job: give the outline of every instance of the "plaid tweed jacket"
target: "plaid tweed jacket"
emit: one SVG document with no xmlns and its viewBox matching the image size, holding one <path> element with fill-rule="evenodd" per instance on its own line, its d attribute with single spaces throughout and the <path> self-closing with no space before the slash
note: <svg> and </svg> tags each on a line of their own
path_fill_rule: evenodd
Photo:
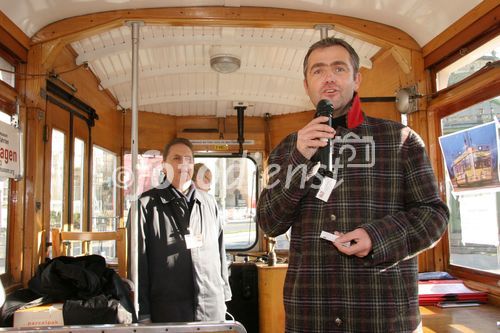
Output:
<svg viewBox="0 0 500 333">
<path fill-rule="evenodd" d="M 268 236 L 280 235 L 292 227 L 288 269 L 284 290 L 286 321 L 286 333 L 347 332 L 358 333 L 412 332 L 421 321 L 418 305 L 417 254 L 430 247 L 439 240 L 447 226 L 449 211 L 438 195 L 436 180 L 422 141 L 414 131 L 398 123 L 365 116 L 362 123 L 351 129 L 338 127 L 333 152 L 334 170 L 337 170 L 337 184 L 326 203 L 316 197 L 320 175 L 314 171 L 315 162 L 305 159 L 296 148 L 297 133 L 293 133 L 281 142 L 271 154 L 269 160 L 270 179 L 260 198 L 257 211 L 258 223 Z M 319 238 L 321 231 L 349 232 L 357 228 L 364 228 L 370 236 L 373 246 L 372 252 L 365 258 L 342 255 L 330 242 Z"/>
</svg>

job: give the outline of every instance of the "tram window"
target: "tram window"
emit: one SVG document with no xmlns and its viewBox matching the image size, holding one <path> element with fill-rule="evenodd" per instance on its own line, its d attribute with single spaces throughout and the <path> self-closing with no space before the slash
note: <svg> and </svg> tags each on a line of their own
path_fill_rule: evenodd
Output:
<svg viewBox="0 0 500 333">
<path fill-rule="evenodd" d="M 6 70 L 0 70 L 0 80 L 6 83 L 12 87 L 14 88 L 15 86 L 15 74 L 14 76 L 15 67 L 2 57 L 0 57 L 0 68 Z"/>
<path fill-rule="evenodd" d="M 50 198 L 50 229 L 62 228 L 63 224 L 64 187 L 65 149 L 65 134 L 58 130 L 54 129 L 52 130 L 51 151 L 51 163 Z"/>
<path fill-rule="evenodd" d="M 210 170 L 212 174 L 212 181 L 209 193 L 214 196 L 218 204 L 224 223 L 224 237 L 225 245 L 227 250 L 247 250 L 253 247 L 257 240 L 256 213 L 257 189 L 257 166 L 255 161 L 248 157 L 195 157 L 195 163 L 204 163 Z"/>
<path fill-rule="evenodd" d="M 3 123 L 11 124 L 11 116 L 8 114 L 4 112 L 0 111 L 0 121 L 5 122 Z"/>
<path fill-rule="evenodd" d="M 2 179 L 0 182 L 0 274 L 4 274 L 6 272 L 7 260 L 7 244 L 8 226 L 9 206 L 8 208 L 9 200 L 9 194 L 10 190 L 9 185 L 9 179 Z"/>
<path fill-rule="evenodd" d="M 0 274 L 6 273 L 8 256 L 7 255 L 7 245 L 8 237 L 7 239 L 9 225 L 8 221 L 9 213 L 9 204 L 10 182 L 8 178 L 0 179 Z M 10 124 L 10 116 L 6 113 L 0 111 L 0 121 Z"/>
<path fill-rule="evenodd" d="M 156 150 L 154 151 L 149 151 L 138 155 L 138 159 L 137 176 L 138 180 L 137 185 L 137 195 L 132 194 L 132 180 L 131 155 L 130 153 L 124 154 L 123 160 L 124 162 L 123 172 L 117 172 L 115 175 L 115 182 L 124 190 L 124 208 L 123 215 L 125 220 L 127 220 L 131 202 L 137 198 L 142 193 L 154 187 L 159 185 L 163 178 L 162 167 L 162 162 L 163 160 L 161 152 Z"/>
<path fill-rule="evenodd" d="M 492 122 L 496 117 L 500 117 L 500 95 L 490 100 L 482 102 L 441 119 L 441 127 L 443 135 L 456 133 L 448 137 L 457 139 L 454 145 L 450 138 L 447 142 L 448 147 L 456 148 L 456 153 L 445 156 L 445 163 L 453 165 L 445 165 L 447 202 L 451 212 L 449 226 L 450 264 L 492 273 L 500 274 L 500 182 L 498 170 L 498 128 L 492 123 L 490 131 L 482 127 L 474 132 L 471 127 Z"/>
<path fill-rule="evenodd" d="M 500 60 L 500 35 L 486 43 L 480 47 L 468 53 L 458 60 L 436 73 L 436 87 L 438 91 L 446 88 L 470 76 L 484 67 L 487 63 L 491 63 Z"/>
<path fill-rule="evenodd" d="M 78 138 L 75 138 L 74 143 L 73 184 L 73 219 L 71 227 L 73 231 L 82 231 L 82 227 L 81 222 L 83 213 L 84 191 L 84 183 L 85 161 L 84 159 L 85 155 L 85 145 L 84 141 Z"/>
<path fill-rule="evenodd" d="M 93 200 L 92 209 L 92 231 L 112 231 L 116 230 L 118 218 L 117 211 L 117 187 L 114 178 L 117 166 L 117 155 L 100 147 L 94 146 L 93 151 L 92 200 Z M 109 258 L 115 258 L 115 241 L 104 241 L 100 242 L 92 242 L 91 248 L 91 253 L 97 253 Z"/>
<path fill-rule="evenodd" d="M 255 216 L 255 210 L 257 198 L 257 163 L 249 157 L 229 157 L 195 156 L 195 163 L 203 163 L 212 171 L 212 182 L 209 192 L 216 198 L 224 224 L 224 238 L 226 249 L 231 250 L 246 250 L 252 248 L 257 240 L 257 230 Z M 137 179 L 137 195 L 159 184 L 163 177 L 161 172 L 162 166 L 162 157 L 159 152 L 155 154 L 147 153 L 138 156 Z M 124 154 L 124 162 L 125 176 L 120 182 L 129 186 L 124 186 L 125 203 L 124 208 L 124 217 L 127 218 L 131 200 L 135 198 L 130 191 L 131 154 Z"/>
</svg>

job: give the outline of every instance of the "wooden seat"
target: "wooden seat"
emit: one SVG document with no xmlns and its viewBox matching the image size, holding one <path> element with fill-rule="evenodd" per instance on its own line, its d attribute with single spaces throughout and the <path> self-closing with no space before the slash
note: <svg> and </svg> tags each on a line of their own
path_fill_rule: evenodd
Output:
<svg viewBox="0 0 500 333">
<path fill-rule="evenodd" d="M 126 228 L 119 228 L 115 231 L 105 232 L 94 232 L 62 231 L 59 229 L 51 229 L 52 239 L 52 255 L 55 257 L 63 255 L 67 255 L 67 241 L 82 241 L 82 254 L 89 254 L 88 245 L 89 241 L 116 241 L 116 255 L 118 262 L 118 272 L 121 277 L 127 278 L 127 232 Z"/>
</svg>

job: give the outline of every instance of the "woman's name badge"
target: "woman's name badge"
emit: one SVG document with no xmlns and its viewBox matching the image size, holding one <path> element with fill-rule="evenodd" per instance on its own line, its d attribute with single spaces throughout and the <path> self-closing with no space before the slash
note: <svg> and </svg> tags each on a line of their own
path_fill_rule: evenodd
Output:
<svg viewBox="0 0 500 333">
<path fill-rule="evenodd" d="M 332 191 L 334 188 L 336 183 L 336 179 L 329 177 L 324 177 L 322 181 L 321 185 L 317 193 L 316 197 L 321 200 L 325 202 L 327 202 L 330 196 Z"/>
<path fill-rule="evenodd" d="M 186 244 L 186 248 L 189 249 L 198 248 L 202 246 L 203 245 L 202 236 L 201 234 L 191 235 L 193 234 L 191 234 L 184 235 L 184 236 Z"/>
</svg>

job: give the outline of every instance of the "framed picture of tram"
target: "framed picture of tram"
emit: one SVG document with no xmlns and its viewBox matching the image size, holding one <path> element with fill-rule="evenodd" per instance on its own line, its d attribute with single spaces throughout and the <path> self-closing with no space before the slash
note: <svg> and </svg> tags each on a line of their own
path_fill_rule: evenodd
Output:
<svg viewBox="0 0 500 333">
<path fill-rule="evenodd" d="M 453 188 L 456 193 L 474 190 L 494 190 L 500 187 L 498 158 L 499 136 L 499 127 L 498 118 L 494 121 L 454 132 L 440 137 L 439 140 L 447 171 L 447 176 Z"/>
</svg>

